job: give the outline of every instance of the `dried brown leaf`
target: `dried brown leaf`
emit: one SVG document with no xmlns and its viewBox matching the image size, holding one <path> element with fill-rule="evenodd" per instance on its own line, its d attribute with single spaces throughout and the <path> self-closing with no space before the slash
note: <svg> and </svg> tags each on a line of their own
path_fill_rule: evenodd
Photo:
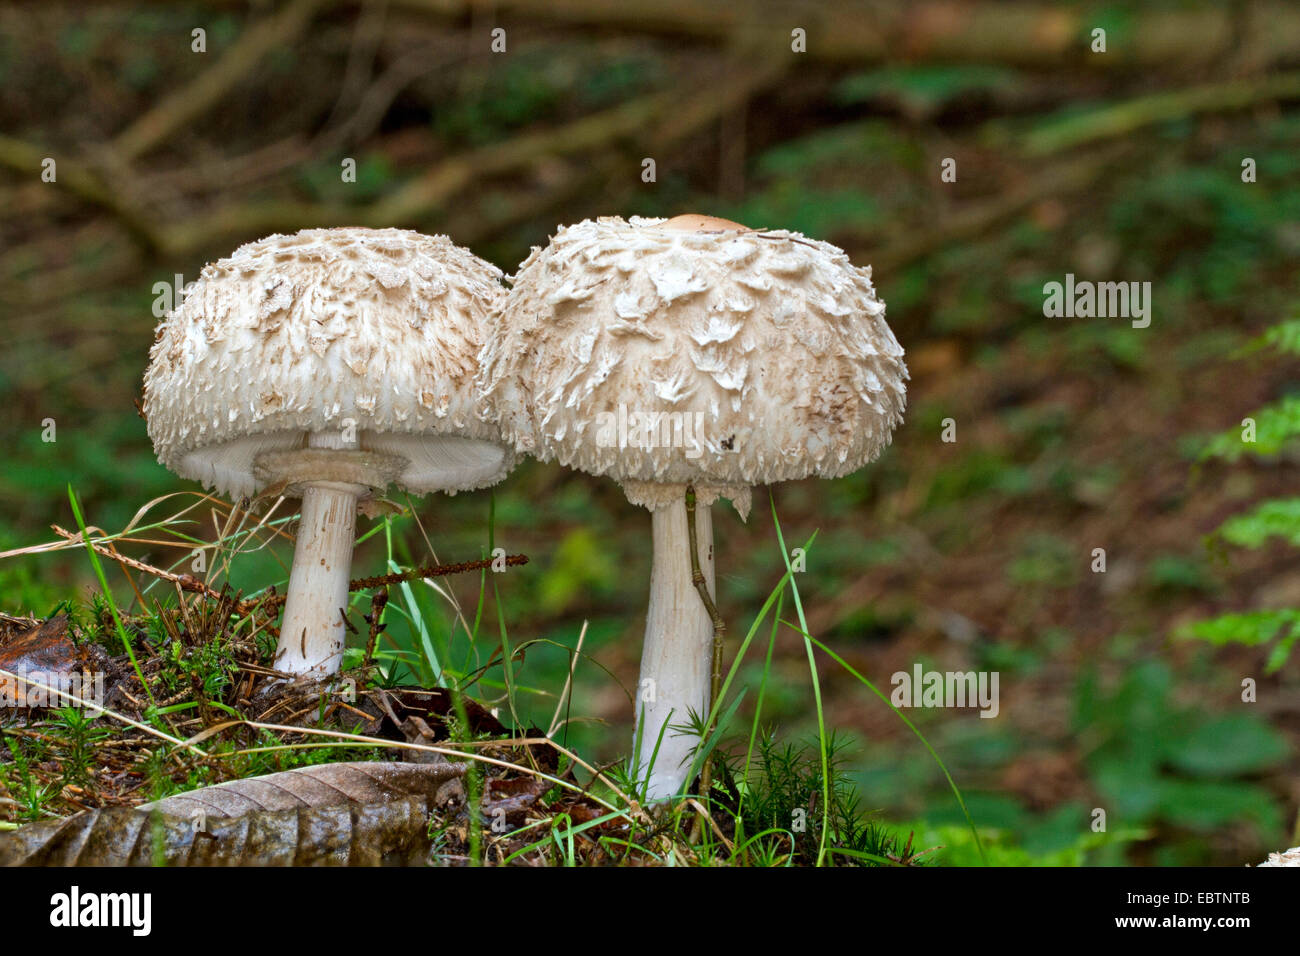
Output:
<svg viewBox="0 0 1300 956">
<path fill-rule="evenodd" d="M 0 865 L 89 866 L 377 865 L 423 863 L 429 848 L 428 819 L 440 787 L 464 774 L 464 765 L 355 762 L 313 766 L 223 784 L 173 796 L 139 808 L 84 811 L 64 820 L 38 822 L 0 836 Z"/>
</svg>

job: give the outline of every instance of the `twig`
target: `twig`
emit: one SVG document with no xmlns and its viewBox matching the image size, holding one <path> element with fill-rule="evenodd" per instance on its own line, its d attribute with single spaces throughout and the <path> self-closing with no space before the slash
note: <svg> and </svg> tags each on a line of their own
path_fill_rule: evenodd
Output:
<svg viewBox="0 0 1300 956">
<path fill-rule="evenodd" d="M 657 146 L 689 136 L 729 111 L 781 76 L 787 61 L 775 57 L 758 68 L 731 72 L 707 98 L 688 97 L 680 90 L 651 94 L 555 128 L 528 134 L 450 157 L 370 207 L 342 206 L 285 201 L 224 207 L 207 216 L 168 227 L 163 237 L 168 249 L 178 252 L 204 247 L 226 236 L 240 236 L 334 224 L 344 220 L 377 227 L 414 224 L 449 207 L 477 180 L 519 171 L 549 158 L 592 153 L 623 139 L 638 140 L 653 129 Z"/>
<path fill-rule="evenodd" d="M 148 211 L 138 207 L 126 197 L 125 191 L 106 183 L 100 175 L 88 166 L 55 150 L 48 149 L 5 135 L 0 135 L 0 164 L 20 173 L 35 178 L 40 174 L 44 160 L 48 157 L 56 159 L 54 186 L 92 205 L 102 208 L 113 216 L 141 247 L 151 254 L 164 248 L 166 241 L 161 231 L 156 228 Z"/>
<path fill-rule="evenodd" d="M 900 60 L 935 62 L 996 62 L 1053 67 L 1071 59 L 1086 62 L 1088 29 L 1094 25 L 1092 6 L 1036 2 L 921 0 L 909 3 L 842 2 L 793 2 L 774 7 L 770 0 L 731 0 L 715 3 L 679 0 L 497 0 L 490 7 L 513 22 L 527 20 L 679 38 L 687 37 L 723 45 L 746 33 L 763 42 L 766 50 L 789 49 L 791 27 L 800 25 L 808 31 L 807 58 L 851 63 L 856 67 Z M 1135 5 L 1125 12 L 1125 40 L 1093 65 L 1098 69 L 1175 64 L 1207 66 L 1220 63 L 1240 45 L 1253 48 L 1256 62 L 1268 62 L 1300 50 L 1300 10 L 1288 3 L 1260 2 L 1245 4 Z M 460 23 L 483 7 L 481 0 L 393 0 L 392 7 Z M 211 0 L 224 7 L 245 6 L 248 0 Z M 1243 5 L 1252 15 L 1243 26 Z M 350 0 L 355 7 L 375 0 Z"/>
<path fill-rule="evenodd" d="M 354 579 L 349 582 L 349 591 L 358 591 L 422 579 L 445 576 L 490 568 L 499 559 L 490 558 L 454 564 L 437 564 L 373 577 Z M 223 593 L 215 590 L 188 574 L 174 574 L 93 542 L 86 542 L 98 553 L 124 565 L 172 583 L 184 591 L 202 594 L 211 599 L 219 601 L 224 599 Z M 242 616 L 258 609 L 271 610 L 284 603 L 288 595 L 271 595 L 239 602 L 234 611 Z M 521 554 L 505 556 L 505 566 L 520 566 L 528 563 L 528 556 Z M 55 533 L 71 541 L 82 541 L 81 535 L 53 525 Z"/>
<path fill-rule="evenodd" d="M 519 171 L 549 158 L 580 155 L 590 164 L 593 153 L 620 140 L 641 141 L 652 129 L 658 146 L 689 136 L 741 105 L 760 90 L 777 81 L 789 62 L 787 57 L 769 57 L 751 69 L 731 69 L 706 98 L 689 96 L 680 90 L 651 94 L 552 129 L 527 134 L 448 158 L 423 175 L 398 188 L 392 195 L 369 207 L 283 200 L 221 206 L 210 213 L 159 227 L 152 223 L 169 221 L 123 199 L 133 191 L 61 159 L 58 180 L 69 192 L 112 213 L 149 253 L 170 259 L 219 245 L 230 238 L 334 225 L 341 221 L 370 226 L 414 225 L 449 207 L 478 179 Z M 28 173 L 38 170 L 44 154 L 38 147 L 0 136 L 0 163 Z M 130 153 L 136 138 L 147 145 L 145 134 L 126 131 L 110 154 L 119 160 Z M 116 269 L 105 281 L 118 278 Z M 494 229 L 511 224 L 493 223 Z"/>
<path fill-rule="evenodd" d="M 287 46 L 307 25 L 325 0 L 295 0 L 281 11 L 260 21 L 244 32 L 223 57 L 186 86 L 167 96 L 118 135 L 112 144 L 113 151 L 121 160 L 128 161 L 148 152 L 218 103 L 233 87 L 246 78 L 256 63 L 273 50 Z"/>
<path fill-rule="evenodd" d="M 1025 137 L 1024 148 L 1029 156 L 1044 156 L 1100 140 L 1125 136 L 1147 126 L 1209 112 L 1226 112 L 1274 101 L 1300 98 L 1300 70 L 1263 77 L 1205 84 L 1197 87 L 1142 96 L 1082 114 L 1076 114 L 1049 122 Z"/>
<path fill-rule="evenodd" d="M 423 579 L 451 575 L 490 568 L 499 559 L 490 558 L 454 564 L 438 564 L 366 578 L 356 579 L 350 582 L 349 591 L 362 590 Z M 528 563 L 528 556 L 521 554 L 507 556 L 503 559 L 506 566 L 520 566 Z"/>
<path fill-rule="evenodd" d="M 956 242 L 985 235 L 1000 223 L 1015 216 L 1023 209 L 1049 197 L 1057 198 L 1089 188 L 1114 164 L 1131 150 L 1127 144 L 1113 144 L 1097 152 L 1051 169 L 1027 184 L 1004 195 L 960 209 L 928 231 L 914 238 L 888 244 L 870 256 L 874 275 L 894 273 Z M 853 230 L 847 230 L 845 235 L 854 236 Z"/>
<path fill-rule="evenodd" d="M 211 599 L 219 600 L 223 597 L 221 593 L 207 586 L 189 574 L 176 574 L 122 554 L 105 546 L 91 542 L 85 542 L 98 553 L 132 569 L 145 573 L 174 584 L 184 591 L 203 594 Z M 61 537 L 74 542 L 83 540 L 81 534 L 71 532 L 57 525 L 51 525 L 52 530 Z M 258 602 L 244 602 L 252 605 Z"/>
<path fill-rule="evenodd" d="M 58 700 L 66 699 L 96 714 L 103 713 L 121 722 L 159 738 L 194 751 L 202 756 L 208 756 L 205 752 L 192 744 L 95 703 L 87 700 L 67 690 L 53 687 L 41 681 L 29 673 L 20 676 L 5 669 L 0 669 L 0 675 L 18 681 L 19 685 L 28 684 L 55 695 Z M 129 695 L 123 688 L 122 693 L 143 709 L 139 701 Z"/>
<path fill-rule="evenodd" d="M 363 672 L 368 669 L 372 662 L 379 635 L 384 630 L 386 625 L 381 621 L 382 613 L 389 599 L 388 587 L 384 586 L 379 588 L 372 597 L 370 614 L 366 618 L 369 625 L 369 635 L 366 650 L 361 666 Z"/>
<path fill-rule="evenodd" d="M 712 621 L 713 631 L 710 696 L 707 713 L 711 715 L 717 706 L 720 688 L 724 637 L 726 626 L 708 590 L 707 582 L 699 563 L 696 524 L 696 497 L 694 485 L 686 485 L 685 502 L 693 583 Z M 712 786 L 711 759 L 707 757 L 701 770 L 701 793 L 707 798 Z M 707 716 L 701 737 L 701 745 L 705 745 L 712 726 L 712 720 Z"/>
<path fill-rule="evenodd" d="M 720 684 L 722 643 L 726 626 L 708 590 L 707 583 L 698 559 L 696 523 L 696 497 L 693 485 L 688 485 L 685 494 L 685 501 L 692 572 L 692 580 L 711 619 L 714 633 L 712 679 L 710 705 L 715 704 Z"/>
</svg>

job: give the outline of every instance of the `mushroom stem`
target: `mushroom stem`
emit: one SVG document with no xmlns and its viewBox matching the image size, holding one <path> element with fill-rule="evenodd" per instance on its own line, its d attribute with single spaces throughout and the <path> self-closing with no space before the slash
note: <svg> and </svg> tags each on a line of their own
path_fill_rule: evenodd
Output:
<svg viewBox="0 0 1300 956">
<path fill-rule="evenodd" d="M 352 554 L 354 548 L 357 501 L 368 489 L 361 485 L 329 481 L 308 483 L 303 489 L 301 517 L 274 666 L 279 670 L 297 675 L 323 677 L 338 673 L 345 641 L 345 619 Z M 309 435 L 309 448 L 357 448 L 356 441 L 348 442 L 335 432 Z"/>
<path fill-rule="evenodd" d="M 682 789 L 699 736 L 677 730 L 673 726 L 690 724 L 692 711 L 703 721 L 709 709 L 711 663 L 714 632 L 713 622 L 693 581 L 685 496 L 676 494 L 671 502 L 652 509 L 653 555 L 649 605 L 636 701 L 638 710 L 635 779 L 645 782 L 648 800 L 667 800 Z M 696 509 L 697 558 L 711 596 L 715 591 L 711 510 L 707 506 Z"/>
</svg>

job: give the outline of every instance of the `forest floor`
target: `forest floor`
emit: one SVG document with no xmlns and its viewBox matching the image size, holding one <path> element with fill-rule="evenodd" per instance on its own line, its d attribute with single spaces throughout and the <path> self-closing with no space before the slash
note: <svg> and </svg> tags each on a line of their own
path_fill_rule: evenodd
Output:
<svg viewBox="0 0 1300 956">
<path fill-rule="evenodd" d="M 336 13 L 285 31 L 286 43 L 224 92 L 237 105 L 146 142 L 163 90 L 194 67 L 166 38 L 193 18 L 183 10 L 108 4 L 83 23 L 59 7 L 0 12 L 0 39 L 30 15 L 29 48 L 4 62 L 0 193 L 0 399 L 5 405 L 0 503 L 0 649 L 63 608 L 115 659 L 121 646 L 85 551 L 49 529 L 75 527 L 66 491 L 71 484 L 91 526 L 115 535 L 143 508 L 153 522 L 194 503 L 188 524 L 118 542 L 126 555 L 180 573 L 190 568 L 191 537 L 211 542 L 230 509 L 200 501 L 155 462 L 134 403 L 165 290 L 241 242 L 304 225 L 377 221 L 448 234 L 509 271 L 557 225 L 594 215 L 705 212 L 830 239 L 869 264 L 911 371 L 908 416 L 880 461 L 845 479 L 772 488 L 786 543 L 815 539 L 799 584 L 811 633 L 884 692 L 913 669 L 999 673 L 998 718 L 972 708 L 906 711 L 948 766 L 988 844 L 1001 861 L 1241 864 L 1293 843 L 1300 798 L 1300 682 L 1294 663 L 1266 674 L 1267 649 L 1178 640 L 1181 626 L 1223 611 L 1300 606 L 1300 557 L 1280 543 L 1242 551 L 1208 537 L 1224 518 L 1291 488 L 1297 456 L 1197 465 L 1200 443 L 1295 389 L 1297 363 L 1238 351 L 1265 328 L 1296 315 L 1300 217 L 1300 117 L 1276 67 L 1240 65 L 1228 76 L 1186 66 L 1089 71 L 1074 61 L 856 65 L 815 59 L 751 70 L 718 56 L 714 45 L 532 23 L 512 33 L 512 57 L 471 56 L 468 30 L 402 13 L 387 23 Z M 422 637 L 503 727 L 547 727 L 563 701 L 556 742 L 603 770 L 627 751 L 648 577 L 648 516 L 609 482 L 528 461 L 493 492 L 413 502 L 413 513 L 373 525 L 353 564 L 358 575 L 483 557 L 489 538 L 530 561 L 487 585 L 476 575 L 393 593 L 383 650 L 387 677 L 427 688 L 437 683 Z M 837 662 L 820 657 L 825 723 L 838 732 L 843 779 L 874 817 L 947 862 L 977 862 L 963 812 L 939 767 L 900 717 Z M 720 608 L 730 624 L 729 660 L 784 569 L 765 490 L 746 524 L 724 502 L 715 506 Z M 91 793 L 65 776 L 66 738 L 43 754 L 39 729 L 4 717 L 5 741 L 34 751 L 36 804 L 0 804 L 0 821 L 141 800 L 157 788 L 216 782 L 222 774 L 135 771 Z M 787 625 L 776 633 L 760 725 L 816 755 L 817 725 L 803 637 Z M 1152 323 L 1045 317 L 1043 285 L 1066 277 L 1152 281 Z M 161 670 L 200 644 L 146 627 L 155 599 L 175 610 L 181 599 L 170 585 L 103 559 L 122 611 L 144 629 Z M 287 579 L 285 540 L 243 555 L 212 583 L 250 596 Z M 747 695 L 724 748 L 743 759 L 771 621 L 766 620 L 738 674 Z M 18 172 L 48 151 L 67 160 L 61 189 Z M 132 734 L 102 743 L 109 776 L 128 768 Z M 209 698 L 261 722 L 233 678 Z M 178 721 L 222 721 L 182 695 Z M 213 21 L 213 36 L 239 37 L 244 26 L 233 13 Z M 463 608 L 483 611 L 475 643 L 456 622 Z M 1232 84 L 1240 107 L 1220 107 L 1204 90 Z M 353 617 L 362 654 L 369 597 L 360 595 Z M 284 769 L 283 758 L 248 760 L 238 774 Z M 61 108 L 80 90 L 92 90 L 95 110 Z M 518 656 L 508 680 L 501 667 L 503 631 Z M 358 158 L 357 182 L 339 183 L 341 157 Z M 658 182 L 640 179 L 644 156 L 658 157 Z M 956 158 L 957 182 L 938 178 L 947 157 Z M 116 165 L 82 146 L 110 143 Z M 1106 812 L 1109 841 L 1093 831 L 1098 809 Z M 1258 180 L 1242 179 L 1245 156 L 1257 163 Z"/>
</svg>

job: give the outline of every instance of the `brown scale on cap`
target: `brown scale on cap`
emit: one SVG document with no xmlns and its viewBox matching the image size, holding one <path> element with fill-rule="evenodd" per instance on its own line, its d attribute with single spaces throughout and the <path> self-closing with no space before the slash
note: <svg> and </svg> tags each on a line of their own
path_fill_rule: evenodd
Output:
<svg viewBox="0 0 1300 956">
<path fill-rule="evenodd" d="M 661 228 L 682 231 L 697 232 L 752 231 L 748 226 L 726 219 L 699 214 L 683 214 L 671 218 L 661 224 Z"/>
<path fill-rule="evenodd" d="M 750 487 L 812 476 L 842 477 L 872 461 L 887 444 L 904 411 L 907 375 L 902 349 L 888 326 L 868 268 L 857 268 L 838 247 L 779 229 L 753 230 L 721 219 L 692 215 L 669 220 L 607 217 L 562 227 L 546 249 L 537 248 L 520 267 L 503 309 L 508 317 L 482 351 L 479 389 L 507 440 L 536 457 L 618 480 L 637 504 L 658 508 L 657 487 L 694 484 L 700 503 L 718 491 L 744 513 Z M 681 417 L 682 433 L 678 441 L 627 442 L 602 427 L 619 407 Z M 684 488 L 667 487 L 663 501 L 677 503 Z"/>
<path fill-rule="evenodd" d="M 560 228 L 546 249 L 536 248 L 521 265 L 480 356 L 479 386 L 489 418 L 520 451 L 618 481 L 631 502 L 652 510 L 652 566 L 639 687 L 657 686 L 655 700 L 638 703 L 636 753 L 629 764 L 651 802 L 671 797 L 687 783 L 698 735 L 663 732 L 692 711 L 709 712 L 715 628 L 707 605 L 717 597 L 710 502 L 727 496 L 742 516 L 748 511 L 751 487 L 812 476 L 838 477 L 855 471 L 879 455 L 903 416 L 907 376 L 902 349 L 886 322 L 867 267 L 856 267 L 838 247 L 783 230 L 756 230 L 719 218 L 687 214 L 669 220 L 605 217 Z"/>
</svg>

